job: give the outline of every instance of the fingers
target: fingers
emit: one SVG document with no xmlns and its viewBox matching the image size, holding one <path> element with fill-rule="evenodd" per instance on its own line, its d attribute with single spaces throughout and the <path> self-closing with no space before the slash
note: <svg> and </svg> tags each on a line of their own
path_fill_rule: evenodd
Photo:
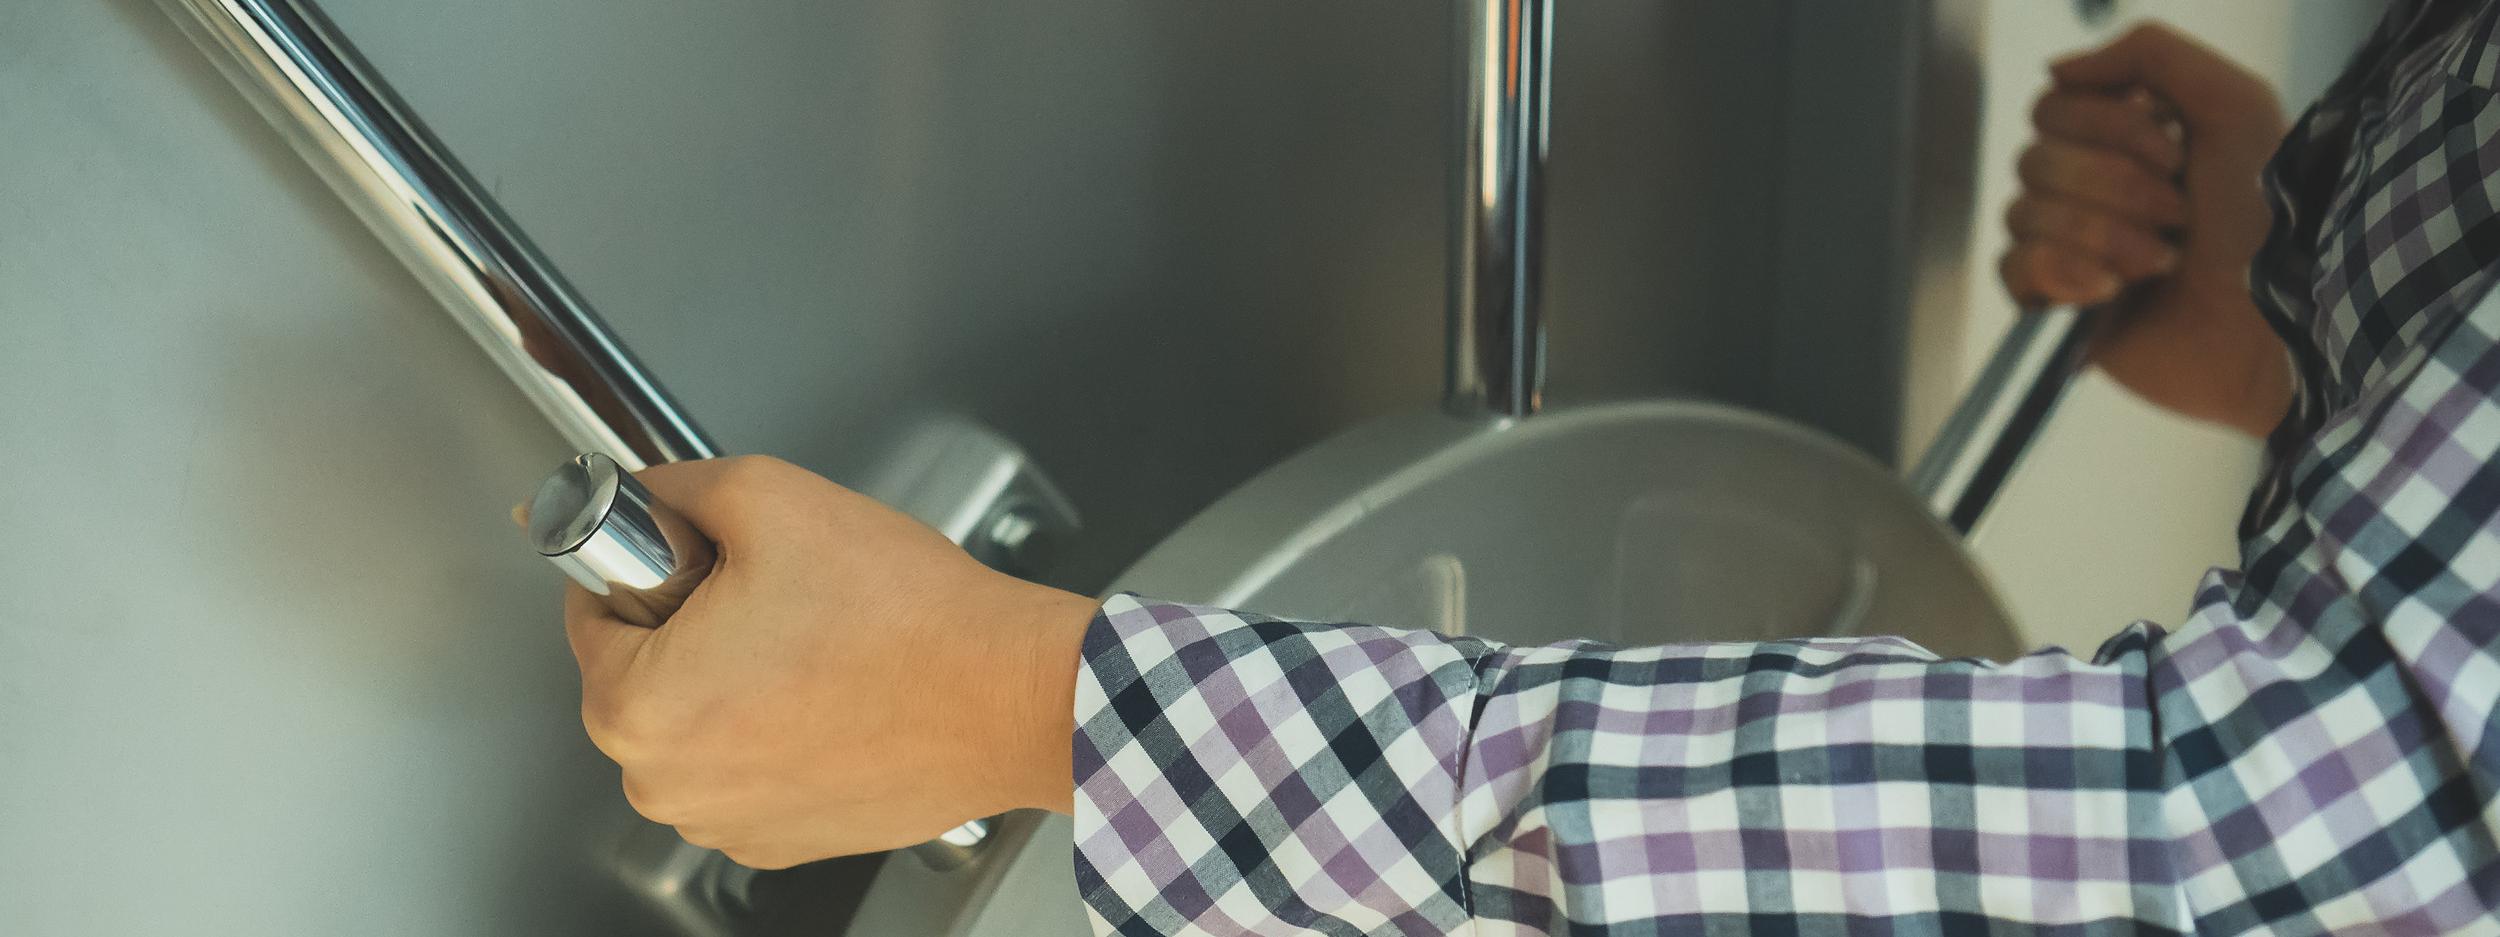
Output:
<svg viewBox="0 0 2500 937">
<path fill-rule="evenodd" d="M 2162 119 L 2156 104 L 2144 96 L 2080 90 L 2054 90 L 2042 96 L 2035 105 L 2032 117 L 2035 128 L 2045 137 L 2088 147 L 2129 154 L 2162 178 L 2174 177 L 2186 162 L 2184 142 Z"/>
<path fill-rule="evenodd" d="M 2001 259 L 2000 274 L 2010 292 L 2024 304 L 2091 304 L 2113 300 L 2128 283 L 2169 273 L 2180 265 L 2180 250 L 2166 237 L 2189 224 L 2189 204 L 2180 181 L 2189 154 L 2163 99 L 2137 81 L 2114 81 L 2107 86 L 2068 82 L 2044 95 L 2033 108 L 2032 121 L 2041 136 L 2018 159 L 2017 170 L 2026 190 L 2008 209 L 2006 223 L 2016 245 Z M 2126 49 L 2089 53 L 2069 72 L 2089 78 L 2108 61 L 2142 61 L 2141 45 L 2163 41 L 2158 33 L 2120 42 Z"/>
<path fill-rule="evenodd" d="M 2135 27 L 2107 45 L 2062 59 L 2050 65 L 2051 77 L 2062 87 L 2112 90 L 2142 86 L 2175 106 L 2192 129 L 2208 123 L 2233 124 L 2278 111 L 2266 82 L 2201 43 L 2160 23 L 2149 23 Z"/>
<path fill-rule="evenodd" d="M 2042 195 L 2026 195 L 2010 205 L 2005 221 L 2017 244 L 2044 243 L 2063 248 L 2092 260 L 2122 279 L 2133 281 L 2172 272 L 2179 265 L 2180 252 L 2153 230 L 2084 204 Z"/>
<path fill-rule="evenodd" d="M 567 582 L 564 600 L 564 619 L 567 636 L 583 677 L 586 702 L 603 695 L 624 676 L 654 632 L 625 623 L 609 612 L 599 598 L 577 584 Z"/>
<path fill-rule="evenodd" d="M 2126 284 L 2116 272 L 2089 255 L 2053 242 L 2017 243 L 2000 261 L 2000 275 L 2009 293 L 2024 305 L 2089 305 L 2105 302 L 2115 297 Z"/>
<path fill-rule="evenodd" d="M 2187 204 L 2178 186 L 2128 155 L 2056 139 L 2039 139 L 2018 158 L 2017 173 L 2029 192 L 2083 203 L 2140 224 L 2157 227 L 2180 226 L 2187 221 Z"/>
</svg>

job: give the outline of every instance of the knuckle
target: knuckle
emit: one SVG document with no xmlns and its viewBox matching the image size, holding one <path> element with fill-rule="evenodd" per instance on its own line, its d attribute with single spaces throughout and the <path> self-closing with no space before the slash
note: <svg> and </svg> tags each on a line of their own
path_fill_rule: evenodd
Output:
<svg viewBox="0 0 2500 937">
<path fill-rule="evenodd" d="M 675 828 L 680 838 L 692 845 L 705 849 L 727 852 L 732 848 L 724 835 L 720 831 L 693 825 L 680 825 Z"/>
<path fill-rule="evenodd" d="M 2073 212 L 2065 221 L 2063 227 L 2067 238 L 2084 251 L 2096 254 L 2107 254 L 2111 249 L 2116 237 L 2113 224 L 2105 217 L 2089 212 Z"/>
<path fill-rule="evenodd" d="M 2180 40 L 2181 34 L 2167 24 L 2157 20 L 2147 20 L 2135 24 L 2124 33 L 2119 41 L 2128 43 L 2153 45 L 2164 44 L 2173 44 Z"/>
<path fill-rule="evenodd" d="M 2046 288 L 2064 289 L 2074 281 L 2077 270 L 2098 264 L 2087 254 L 2075 247 L 2059 244 L 2044 244 L 2039 246 L 2031 261 L 2031 271 L 2036 281 Z"/>
<path fill-rule="evenodd" d="M 2053 91 L 2043 94 L 2034 101 L 2029 115 L 2032 125 L 2039 130 L 2047 131 L 2060 124 L 2066 107 L 2063 95 Z"/>
<path fill-rule="evenodd" d="M 736 844 L 716 847 L 734 861 L 749 868 L 761 871 L 774 871 L 789 868 L 805 860 L 787 850 Z"/>
<path fill-rule="evenodd" d="M 2035 141 L 2024 148 L 2018 155 L 2016 161 L 2017 175 L 2026 183 L 2038 187 L 2046 180 L 2050 168 L 2049 162 L 2052 158 L 2048 149 L 2043 143 Z"/>
<path fill-rule="evenodd" d="M 666 749 L 676 730 L 674 718 L 651 703 L 604 697 L 584 699 L 583 718 L 586 731 L 600 748 L 619 761 L 647 761 Z"/>
<path fill-rule="evenodd" d="M 2036 277 L 2039 264 L 2040 247 L 2035 243 L 2025 242 L 2009 248 L 2000 261 L 2000 274 L 2010 281 L 2027 281 Z"/>
<path fill-rule="evenodd" d="M 2070 193 L 2089 188 L 2108 177 L 2098 169 L 2097 153 L 2067 144 L 2045 140 L 2035 142 L 2024 154 L 2017 173 L 2023 181 L 2035 188 L 2046 191 Z"/>
<path fill-rule="evenodd" d="M 648 702 L 627 701 L 610 706 L 609 722 L 611 731 L 622 740 L 640 747 L 656 747 L 665 743 L 673 732 L 673 720 L 659 707 Z"/>
<path fill-rule="evenodd" d="M 2008 251 L 1999 261 L 1999 278 L 2006 290 L 2018 298 L 2027 299 L 2039 294 L 2043 285 L 2032 260 L 2032 253 L 2028 247 L 2017 247 Z"/>
<path fill-rule="evenodd" d="M 622 781 L 622 791 L 627 802 L 638 814 L 656 823 L 675 825 L 683 822 L 686 818 L 675 799 L 646 783 L 638 782 L 631 773 L 626 773 Z"/>
<path fill-rule="evenodd" d="M 783 477 L 786 473 L 795 469 L 790 463 L 770 455 L 742 455 L 728 458 L 723 462 L 721 471 L 723 480 L 733 483 L 749 483 L 770 481 Z"/>
<path fill-rule="evenodd" d="M 2052 235 L 2057 225 L 2057 216 L 2054 204 L 2035 196 L 2026 195 L 2008 206 L 2005 221 L 2008 230 L 2019 244 Z"/>
<path fill-rule="evenodd" d="M 581 708 L 581 718 L 586 734 L 602 751 L 619 760 L 627 742 L 620 727 L 621 722 L 614 704 L 604 697 L 585 696 Z"/>
<path fill-rule="evenodd" d="M 2099 251 L 2108 235 L 2103 220 L 2093 214 L 2053 200 L 2025 196 L 2009 207 L 2007 221 L 2009 229 L 2023 246 L 2041 249 L 2048 243 L 2064 242 L 2089 250 Z"/>
<path fill-rule="evenodd" d="M 2104 101 L 2092 95 L 2063 91 L 2051 91 L 2041 96 L 2034 104 L 2030 115 L 2033 127 L 2042 134 L 2068 139 L 2087 138 L 2106 133 L 2111 114 Z"/>
</svg>

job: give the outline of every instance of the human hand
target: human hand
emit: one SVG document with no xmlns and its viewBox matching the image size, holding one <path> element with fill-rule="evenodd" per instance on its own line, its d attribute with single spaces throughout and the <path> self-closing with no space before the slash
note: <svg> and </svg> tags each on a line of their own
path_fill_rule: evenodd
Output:
<svg viewBox="0 0 2500 937">
<path fill-rule="evenodd" d="M 644 630 L 614 619 L 588 591 L 568 584 L 565 623 L 583 678 L 583 720 L 593 742 L 621 766 L 626 796 L 641 814 L 750 867 L 769 868 L 917 843 L 971 819 L 1023 807 L 1071 810 L 1073 693 L 1082 635 L 1095 609 L 1094 600 L 1013 579 L 983 567 L 941 535 L 898 512 L 777 459 L 749 457 L 654 467 L 637 477 L 717 543 L 714 570 L 661 628 Z"/>
<path fill-rule="evenodd" d="M 2114 314 L 2096 338 L 2091 359 L 2115 380 L 2157 406 L 2263 437 L 2280 418 L 2291 398 L 2290 374 L 2283 347 L 2254 305 L 2248 286 L 2249 265 L 2268 232 L 2271 216 L 2261 190 L 2261 170 L 2287 129 L 2267 83 L 2209 48 L 2163 25 L 2147 24 L 2098 49 L 2065 58 L 2050 67 L 2054 85 L 2036 104 L 2032 119 L 2039 135 L 2017 163 L 2024 190 L 2007 211 L 2013 245 L 1999 264 L 2008 292 L 2024 304 L 2108 305 Z"/>
</svg>

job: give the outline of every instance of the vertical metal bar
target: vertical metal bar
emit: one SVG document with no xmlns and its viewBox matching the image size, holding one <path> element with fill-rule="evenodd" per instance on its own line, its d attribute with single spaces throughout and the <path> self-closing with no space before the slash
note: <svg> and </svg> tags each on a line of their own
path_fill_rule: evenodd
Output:
<svg viewBox="0 0 2500 937">
<path fill-rule="evenodd" d="M 1458 165 L 1454 174 L 1445 404 L 1455 412 L 1526 416 L 1541 406 L 1545 340 L 1540 310 L 1543 225 L 1543 172 L 1547 152 L 1552 20 L 1551 0 L 1462 0 L 1458 25 Z"/>
<path fill-rule="evenodd" d="M 2083 369 L 2097 314 L 2082 310 L 2065 308 L 2021 314 L 1910 474 L 1908 481 L 1937 517 L 1961 534 L 1970 534 L 2047 423 L 2074 377 Z"/>
<path fill-rule="evenodd" d="M 575 448 L 606 453 L 628 468 L 718 455 L 714 445 L 452 155 L 309 0 L 159 0 L 292 146 L 508 374 Z"/>
</svg>

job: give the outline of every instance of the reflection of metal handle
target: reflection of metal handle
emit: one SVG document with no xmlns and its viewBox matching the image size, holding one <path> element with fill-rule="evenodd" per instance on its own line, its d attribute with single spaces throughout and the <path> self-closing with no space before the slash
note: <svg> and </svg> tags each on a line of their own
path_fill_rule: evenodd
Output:
<svg viewBox="0 0 2500 937">
<path fill-rule="evenodd" d="M 2073 378 L 2082 370 L 2097 313 L 2070 307 L 2021 314 L 1910 474 L 1910 484 L 1941 520 L 1963 535 L 1970 533 L 2045 425 Z"/>
<path fill-rule="evenodd" d="M 1457 4 L 1460 72 L 1450 248 L 1445 405 L 1462 416 L 1526 417 L 1540 409 L 1546 339 L 1541 312 L 1544 174 L 1547 153 L 1553 0 L 1462 0 Z"/>
</svg>

